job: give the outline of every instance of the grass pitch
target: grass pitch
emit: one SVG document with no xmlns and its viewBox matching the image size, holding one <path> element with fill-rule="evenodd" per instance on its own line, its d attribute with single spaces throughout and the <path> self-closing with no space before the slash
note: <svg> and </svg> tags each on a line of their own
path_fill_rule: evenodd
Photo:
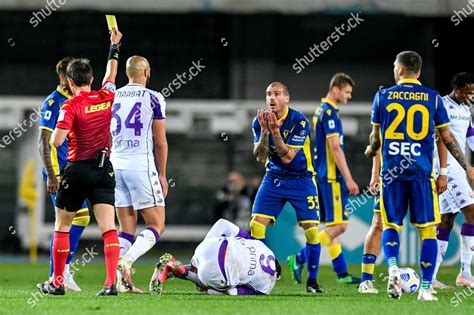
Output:
<svg viewBox="0 0 474 315">
<path fill-rule="evenodd" d="M 105 269 L 103 264 L 91 263 L 83 267 L 76 273 L 75 278 L 83 291 L 79 293 L 68 293 L 64 296 L 43 296 L 36 293 L 35 284 L 46 279 L 48 264 L 31 265 L 27 264 L 2 264 L 0 268 L 0 314 L 133 314 L 137 315 L 148 314 L 237 314 L 250 315 L 271 314 L 275 315 L 284 314 L 413 314 L 474 314 L 474 289 L 458 289 L 443 291 L 438 294 L 440 302 L 428 303 L 417 302 L 417 294 L 405 294 L 400 301 L 392 300 L 387 297 L 382 275 L 379 279 L 380 273 L 386 273 L 386 267 L 377 267 L 376 272 L 378 279 L 376 283 L 381 292 L 377 295 L 358 295 L 355 285 L 342 285 L 336 284 L 334 275 L 330 267 L 323 267 L 320 271 L 319 282 L 326 292 L 321 295 L 311 295 L 304 293 L 304 285 L 297 285 L 292 282 L 288 268 L 284 268 L 282 278 L 277 284 L 271 296 L 209 296 L 199 293 L 192 283 L 177 279 L 166 282 L 166 292 L 160 296 L 125 294 L 114 297 L 98 297 L 93 294 L 99 290 L 104 278 Z M 153 270 L 153 264 L 137 263 L 134 279 L 136 286 L 146 290 Z M 440 280 L 452 284 L 457 274 L 457 268 L 443 268 L 440 272 Z M 359 267 L 355 266 L 350 270 L 357 275 Z"/>
</svg>

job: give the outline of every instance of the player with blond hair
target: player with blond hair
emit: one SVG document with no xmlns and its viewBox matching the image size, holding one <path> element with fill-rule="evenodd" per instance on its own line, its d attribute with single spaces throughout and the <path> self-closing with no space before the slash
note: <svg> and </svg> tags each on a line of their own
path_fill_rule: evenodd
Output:
<svg viewBox="0 0 474 315">
<path fill-rule="evenodd" d="M 314 166 L 316 170 L 316 175 L 319 198 L 321 222 L 326 224 L 326 229 L 319 232 L 321 246 L 327 246 L 332 262 L 333 269 L 336 274 L 336 283 L 347 284 L 358 284 L 360 279 L 348 273 L 347 265 L 343 254 L 340 236 L 346 231 L 348 224 L 348 194 L 355 195 L 359 193 L 359 188 L 352 176 L 348 166 L 344 152 L 344 137 L 342 123 L 339 112 L 339 105 L 348 103 L 352 97 L 352 93 L 355 83 L 351 77 L 344 73 L 337 73 L 330 79 L 328 95 L 321 100 L 321 105 L 316 109 L 313 119 L 313 127 L 315 132 L 314 153 Z M 295 281 L 300 283 L 302 270 L 306 261 L 303 247 L 298 254 L 288 257 L 288 263 Z"/>
</svg>

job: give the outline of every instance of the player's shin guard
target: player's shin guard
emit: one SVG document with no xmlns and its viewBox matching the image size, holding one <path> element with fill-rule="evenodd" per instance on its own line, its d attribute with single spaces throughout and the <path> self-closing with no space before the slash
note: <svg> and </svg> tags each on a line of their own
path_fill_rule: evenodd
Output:
<svg viewBox="0 0 474 315">
<path fill-rule="evenodd" d="M 76 251 L 82 234 L 86 226 L 89 224 L 90 220 L 90 216 L 88 215 L 78 217 L 74 218 L 69 234 L 70 250 L 66 263 L 67 264 L 69 264 L 73 258 Z M 82 213 L 79 210 L 78 213 Z"/>
<path fill-rule="evenodd" d="M 308 279 L 317 279 L 317 273 L 318 275 L 320 257 L 321 247 L 319 238 L 318 227 L 314 226 L 304 230 L 307 241 L 305 249 L 305 259 L 307 263 L 308 275 Z"/>
<path fill-rule="evenodd" d="M 342 247 L 341 244 L 336 244 L 328 246 L 328 251 L 330 256 L 332 260 L 333 269 L 339 278 L 344 277 L 348 275 L 347 270 L 347 265 L 342 251 Z"/>
<path fill-rule="evenodd" d="M 319 237 L 320 243 L 322 247 L 327 246 L 331 241 L 331 239 L 329 235 L 326 230 L 324 230 L 319 232 Z"/>
<path fill-rule="evenodd" d="M 436 237 L 436 231 L 435 227 L 426 227 L 428 228 L 419 229 L 420 237 L 422 240 L 422 245 L 420 257 L 420 265 L 422 276 L 422 280 L 421 287 L 425 289 L 431 288 L 430 287 L 434 272 L 436 263 L 437 251 L 438 249 Z"/>
<path fill-rule="evenodd" d="M 433 275 L 433 279 L 436 279 L 439 268 L 443 260 L 448 247 L 448 243 L 451 230 L 444 229 L 438 226 L 437 229 L 437 248 L 438 248 L 437 252 L 437 256 L 435 269 Z"/>
<path fill-rule="evenodd" d="M 140 233 L 135 241 L 126 254 L 130 258 L 132 263 L 136 261 L 140 257 L 147 252 L 158 242 L 159 238 L 159 233 L 153 227 L 149 226 Z"/>
<path fill-rule="evenodd" d="M 254 219 L 253 218 L 250 222 L 250 224 L 251 236 L 255 238 L 256 239 L 260 240 L 265 243 L 266 231 L 266 226 L 263 224 L 259 222 L 258 222 Z"/>
<path fill-rule="evenodd" d="M 464 223 L 461 229 L 461 243 L 462 241 L 461 250 L 461 273 L 471 275 L 471 267 L 472 257 L 474 249 L 474 224 Z"/>
<path fill-rule="evenodd" d="M 385 258 L 389 267 L 397 266 L 398 257 L 400 244 L 398 231 L 393 228 L 385 228 L 382 234 L 382 244 L 384 252 Z"/>
<path fill-rule="evenodd" d="M 132 245 L 134 241 L 134 235 L 128 233 L 122 232 L 119 233 L 120 252 L 120 256 L 122 256 L 126 254 Z"/>
<path fill-rule="evenodd" d="M 373 276 L 375 269 L 376 256 L 371 254 L 364 254 L 362 258 L 362 266 L 361 264 L 362 277 L 361 281 L 363 282 L 368 280 L 371 281 L 373 280 Z"/>
<path fill-rule="evenodd" d="M 107 274 L 106 279 L 104 286 L 108 287 L 113 284 L 116 284 L 116 272 L 120 251 L 120 246 L 118 238 L 117 230 L 110 230 L 102 234 L 104 245 L 104 253 L 106 265 L 106 270 Z"/>
<path fill-rule="evenodd" d="M 54 287 L 58 287 L 64 283 L 64 279 L 63 275 L 67 258 L 69 253 L 69 232 L 54 232 L 54 239 L 52 248 L 53 254 L 53 263 L 54 267 L 53 284 Z"/>
</svg>

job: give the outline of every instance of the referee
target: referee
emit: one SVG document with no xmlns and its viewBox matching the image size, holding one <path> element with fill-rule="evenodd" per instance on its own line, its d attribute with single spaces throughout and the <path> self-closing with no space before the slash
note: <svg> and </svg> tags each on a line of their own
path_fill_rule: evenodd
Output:
<svg viewBox="0 0 474 315">
<path fill-rule="evenodd" d="M 117 29 L 112 29 L 110 36 L 111 43 L 106 72 L 101 89 L 97 91 L 92 91 L 93 71 L 87 59 L 77 59 L 68 64 L 66 73 L 67 79 L 74 97 L 64 102 L 59 114 L 58 121 L 52 136 L 52 142 L 55 147 L 62 145 L 67 136 L 69 143 L 68 154 L 67 158 L 68 162 L 61 172 L 61 178 L 56 201 L 56 219 L 53 248 L 53 255 L 54 273 L 52 281 L 39 285 L 38 288 L 41 292 L 54 295 L 65 295 L 63 273 L 67 257 L 70 249 L 69 234 L 72 222 L 84 199 L 88 199 L 91 204 L 103 237 L 107 276 L 104 286 L 96 295 L 117 295 L 116 282 L 116 272 L 120 250 L 117 232 L 115 225 L 114 200 L 115 176 L 114 171 L 109 159 L 111 141 L 110 135 L 111 107 L 114 99 L 115 85 L 115 79 L 117 72 L 120 41 L 122 35 Z"/>
</svg>

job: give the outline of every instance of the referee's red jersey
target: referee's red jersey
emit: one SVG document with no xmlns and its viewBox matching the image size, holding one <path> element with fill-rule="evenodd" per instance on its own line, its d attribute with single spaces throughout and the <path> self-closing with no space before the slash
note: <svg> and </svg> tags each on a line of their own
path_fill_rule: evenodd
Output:
<svg viewBox="0 0 474 315">
<path fill-rule="evenodd" d="M 97 159 L 103 148 L 109 148 L 108 155 L 110 154 L 111 137 L 110 134 L 111 110 L 116 87 L 114 83 L 106 81 L 100 90 L 88 92 L 82 91 L 76 96 L 65 101 L 62 106 L 60 111 L 56 128 L 65 129 L 70 130 L 68 137 L 69 144 L 67 160 L 71 162 L 86 160 Z"/>
</svg>

